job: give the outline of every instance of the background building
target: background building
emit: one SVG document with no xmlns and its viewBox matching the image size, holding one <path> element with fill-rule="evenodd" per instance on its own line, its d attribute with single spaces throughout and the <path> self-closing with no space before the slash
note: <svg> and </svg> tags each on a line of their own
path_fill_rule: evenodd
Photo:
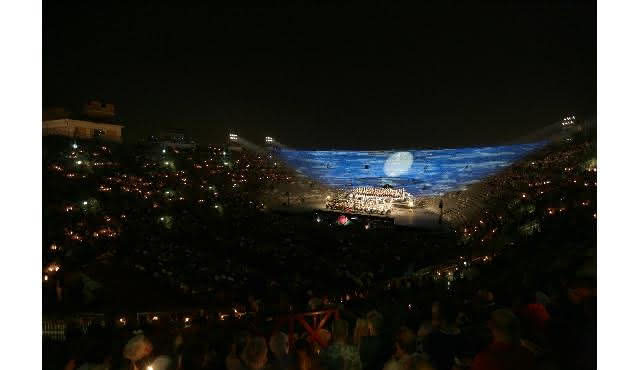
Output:
<svg viewBox="0 0 640 370">
<path fill-rule="evenodd" d="M 58 120 L 43 121 L 43 136 L 55 135 L 64 136 L 81 139 L 102 139 L 115 142 L 122 142 L 122 128 L 125 126 L 113 124 L 70 119 L 58 119 Z"/>
<path fill-rule="evenodd" d="M 64 108 L 48 108 L 43 114 L 43 136 L 55 135 L 81 139 L 98 139 L 116 142 L 122 142 L 122 129 L 124 126 L 115 122 L 115 108 L 113 104 L 104 104 L 98 101 L 90 101 L 82 107 L 80 114 L 76 114 Z"/>
</svg>

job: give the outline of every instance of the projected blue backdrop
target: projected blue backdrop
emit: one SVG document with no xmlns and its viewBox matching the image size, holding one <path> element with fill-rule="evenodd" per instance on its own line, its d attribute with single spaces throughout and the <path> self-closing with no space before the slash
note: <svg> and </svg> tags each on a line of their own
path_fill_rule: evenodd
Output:
<svg viewBox="0 0 640 370">
<path fill-rule="evenodd" d="M 501 146 L 431 150 L 383 151 L 307 151 L 283 149 L 280 154 L 282 159 L 290 166 L 302 174 L 333 187 L 368 186 L 381 186 L 388 184 L 397 187 L 403 187 L 415 196 L 439 194 L 462 189 L 467 185 L 474 183 L 499 172 L 527 154 L 543 146 L 546 142 Z"/>
</svg>

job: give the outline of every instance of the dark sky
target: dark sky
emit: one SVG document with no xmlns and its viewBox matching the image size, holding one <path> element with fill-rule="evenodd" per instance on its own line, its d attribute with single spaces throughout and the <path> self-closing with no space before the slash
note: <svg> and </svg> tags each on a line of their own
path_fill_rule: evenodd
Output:
<svg viewBox="0 0 640 370">
<path fill-rule="evenodd" d="M 347 2 L 280 2 L 274 7 L 239 5 L 243 1 L 230 1 L 225 8 L 216 1 L 196 6 L 154 1 L 106 2 L 83 2 L 45 1 L 43 17 L 43 99 L 45 107 L 78 105 L 91 98 L 114 103 L 128 139 L 136 139 L 163 127 L 184 127 L 202 142 L 221 142 L 230 128 L 258 143 L 267 134 L 292 147 L 381 148 L 493 144 L 512 140 L 549 124 L 570 112 L 583 116 L 596 114 L 596 2 L 543 1 L 552 5 L 435 6 L 422 3 L 367 1 Z"/>
</svg>

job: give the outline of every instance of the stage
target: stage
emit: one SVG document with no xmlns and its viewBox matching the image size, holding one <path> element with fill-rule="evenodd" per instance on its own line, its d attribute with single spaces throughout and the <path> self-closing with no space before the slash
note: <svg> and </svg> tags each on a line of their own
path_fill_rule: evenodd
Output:
<svg viewBox="0 0 640 370">
<path fill-rule="evenodd" d="M 296 177 L 294 182 L 290 184 L 282 184 L 264 196 L 261 201 L 265 204 L 267 210 L 291 213 L 308 213 L 314 211 L 332 211 L 325 208 L 326 196 L 336 196 L 337 190 L 322 184 L 316 184 L 310 185 L 311 180 L 300 175 Z M 400 226 L 415 227 L 424 228 L 432 230 L 445 230 L 450 226 L 445 222 L 439 223 L 439 213 L 419 207 L 412 207 L 414 208 L 393 206 L 391 214 L 388 218 L 393 219 L 394 224 Z M 372 215 L 363 213 L 355 212 L 350 213 L 334 210 L 336 217 L 342 214 L 347 215 L 351 215 L 375 217 L 385 217 L 378 215 Z"/>
</svg>

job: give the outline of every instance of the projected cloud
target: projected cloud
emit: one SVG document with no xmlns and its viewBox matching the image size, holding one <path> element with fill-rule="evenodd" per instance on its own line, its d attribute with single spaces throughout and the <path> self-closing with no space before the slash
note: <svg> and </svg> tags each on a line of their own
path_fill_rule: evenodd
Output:
<svg viewBox="0 0 640 370">
<path fill-rule="evenodd" d="M 302 151 L 287 149 L 281 150 L 281 157 L 290 166 L 302 174 L 333 187 L 367 186 L 381 186 L 387 184 L 397 187 L 403 187 L 416 196 L 439 194 L 462 189 L 467 185 L 478 181 L 497 173 L 522 157 L 546 144 L 546 142 L 535 143 L 504 146 L 465 148 L 433 150 L 381 151 Z"/>
<path fill-rule="evenodd" d="M 389 156 L 385 162 L 384 167 L 384 173 L 388 176 L 392 177 L 396 177 L 407 173 L 411 167 L 413 163 L 413 155 L 409 152 L 398 152 Z"/>
</svg>

